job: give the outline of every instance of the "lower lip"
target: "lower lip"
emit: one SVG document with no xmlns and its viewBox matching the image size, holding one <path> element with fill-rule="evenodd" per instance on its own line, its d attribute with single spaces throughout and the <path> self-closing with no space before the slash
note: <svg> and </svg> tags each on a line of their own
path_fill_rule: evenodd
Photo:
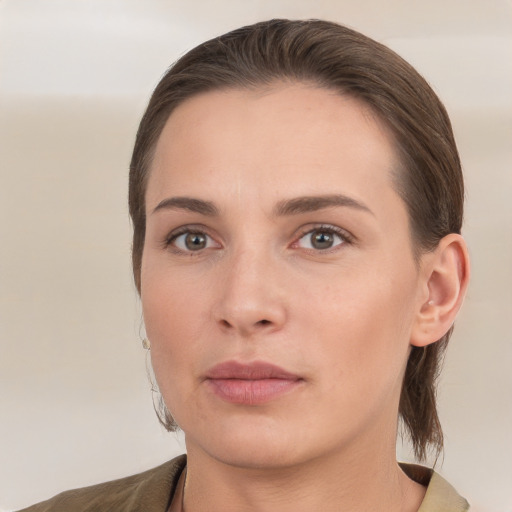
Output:
<svg viewBox="0 0 512 512">
<path fill-rule="evenodd" d="M 234 404 L 253 405 L 264 404 L 296 389 L 301 383 L 300 379 L 295 380 L 287 379 L 270 378 L 268 379 L 249 380 L 235 379 L 208 379 L 207 381 L 212 391 L 223 400 Z"/>
</svg>

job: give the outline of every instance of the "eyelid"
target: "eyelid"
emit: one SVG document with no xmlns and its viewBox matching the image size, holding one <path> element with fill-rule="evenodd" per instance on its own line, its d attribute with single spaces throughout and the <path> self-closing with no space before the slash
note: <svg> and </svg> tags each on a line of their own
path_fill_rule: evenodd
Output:
<svg viewBox="0 0 512 512">
<path fill-rule="evenodd" d="M 322 231 L 330 232 L 338 236 L 342 239 L 342 243 L 328 249 L 309 249 L 305 248 L 304 250 L 319 253 L 328 253 L 337 250 L 341 245 L 350 244 L 354 244 L 356 240 L 355 236 L 347 230 L 333 224 L 319 223 L 318 224 L 312 223 L 303 226 L 299 228 L 290 246 L 293 248 L 297 247 L 299 241 L 305 236 L 316 231 Z M 204 235 L 214 242 L 217 247 L 213 248 L 221 248 L 222 244 L 211 234 L 209 229 L 203 225 L 191 224 L 193 225 L 185 225 L 174 229 L 164 237 L 161 244 L 164 249 L 171 249 L 177 253 L 191 255 L 202 253 L 206 249 L 210 249 L 213 247 L 209 247 L 195 251 L 180 249 L 172 244 L 180 236 L 187 234 L 200 234 Z"/>
<path fill-rule="evenodd" d="M 338 244 L 331 248 L 322 250 L 320 249 L 312 249 L 304 248 L 304 250 L 327 254 L 327 253 L 336 251 L 341 246 L 347 244 L 351 245 L 355 243 L 356 239 L 354 235 L 341 227 L 330 224 L 320 223 L 318 224 L 309 224 L 300 228 L 298 234 L 294 237 L 294 241 L 291 245 L 292 247 L 297 246 L 299 241 L 307 235 L 317 231 L 324 231 L 332 233 L 338 236 L 342 239 L 342 243 Z"/>
<path fill-rule="evenodd" d="M 220 248 L 221 244 L 217 241 L 215 237 L 211 235 L 209 231 L 205 226 L 199 225 L 185 225 L 177 228 L 168 233 L 163 240 L 162 243 L 163 248 L 177 253 L 191 255 L 198 254 L 207 249 L 211 249 L 213 247 L 208 247 L 195 251 L 182 249 L 172 244 L 176 239 L 185 234 L 200 234 L 205 236 L 214 242 L 217 247 L 213 248 Z"/>
</svg>

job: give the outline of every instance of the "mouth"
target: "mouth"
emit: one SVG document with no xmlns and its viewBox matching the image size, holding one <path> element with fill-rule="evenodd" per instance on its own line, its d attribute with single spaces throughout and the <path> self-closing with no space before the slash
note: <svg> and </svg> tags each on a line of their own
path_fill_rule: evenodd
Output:
<svg viewBox="0 0 512 512">
<path fill-rule="evenodd" d="M 234 404 L 249 405 L 257 405 L 267 403 L 293 391 L 303 383 L 304 379 L 273 364 L 257 361 L 245 364 L 233 361 L 228 361 L 215 366 L 206 373 L 205 383 L 214 394 L 223 400 Z"/>
</svg>

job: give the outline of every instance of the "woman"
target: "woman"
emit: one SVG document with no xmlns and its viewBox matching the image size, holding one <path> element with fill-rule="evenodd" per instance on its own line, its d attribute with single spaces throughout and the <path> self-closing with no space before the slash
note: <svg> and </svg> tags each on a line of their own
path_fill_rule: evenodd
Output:
<svg viewBox="0 0 512 512">
<path fill-rule="evenodd" d="M 463 184 L 459 159 L 446 111 L 425 81 L 392 51 L 356 32 L 329 22 L 273 20 L 240 29 L 202 44 L 181 58 L 159 82 L 139 127 L 130 170 L 130 213 L 134 224 L 133 263 L 135 282 L 141 297 L 152 364 L 162 397 L 163 422 L 169 430 L 179 427 L 185 432 L 187 454 L 146 473 L 61 495 L 26 510 L 263 511 L 311 510 L 462 511 L 469 507 L 449 484 L 426 467 L 396 464 L 395 447 L 399 416 L 421 461 L 431 448 L 438 455 L 442 447 L 442 432 L 436 410 L 435 383 L 440 361 L 465 292 L 469 273 L 468 251 L 461 236 Z"/>
</svg>

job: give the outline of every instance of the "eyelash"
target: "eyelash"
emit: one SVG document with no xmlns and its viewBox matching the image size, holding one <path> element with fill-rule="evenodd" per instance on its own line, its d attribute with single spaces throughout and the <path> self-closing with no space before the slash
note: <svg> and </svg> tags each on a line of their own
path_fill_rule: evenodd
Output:
<svg viewBox="0 0 512 512">
<path fill-rule="evenodd" d="M 290 246 L 295 248 L 303 238 L 316 232 L 321 232 L 338 236 L 342 241 L 331 248 L 323 249 L 315 249 L 303 248 L 306 252 L 315 253 L 328 254 L 337 251 L 339 247 L 348 244 L 353 244 L 355 240 L 354 236 L 345 230 L 333 225 L 320 224 L 316 226 L 304 228 L 300 231 L 298 236 Z M 193 256 L 201 253 L 205 249 L 201 249 L 196 251 L 180 249 L 174 245 L 175 241 L 184 234 L 199 235 L 205 236 L 212 241 L 213 237 L 208 234 L 207 230 L 203 227 L 184 226 L 174 231 L 167 236 L 163 242 L 164 249 L 170 249 L 174 252 L 181 254 L 185 254 Z"/>
<path fill-rule="evenodd" d="M 292 247 L 297 245 L 303 238 L 316 232 L 320 232 L 335 235 L 341 239 L 341 242 L 327 249 L 312 249 L 304 248 L 307 252 L 318 254 L 318 253 L 327 254 L 334 252 L 340 249 L 340 246 L 353 244 L 355 241 L 355 237 L 345 230 L 333 225 L 322 224 L 311 227 L 310 226 L 302 230 L 298 238 L 293 242 Z"/>
<path fill-rule="evenodd" d="M 198 235 L 202 235 L 212 240 L 214 239 L 208 234 L 206 229 L 202 227 L 184 226 L 179 228 L 168 235 L 163 242 L 164 249 L 170 249 L 177 253 L 182 254 L 186 254 L 192 256 L 197 252 L 198 253 L 202 252 L 201 250 L 195 251 L 190 250 L 186 251 L 175 246 L 174 244 L 177 239 L 181 236 L 185 234 Z"/>
</svg>

